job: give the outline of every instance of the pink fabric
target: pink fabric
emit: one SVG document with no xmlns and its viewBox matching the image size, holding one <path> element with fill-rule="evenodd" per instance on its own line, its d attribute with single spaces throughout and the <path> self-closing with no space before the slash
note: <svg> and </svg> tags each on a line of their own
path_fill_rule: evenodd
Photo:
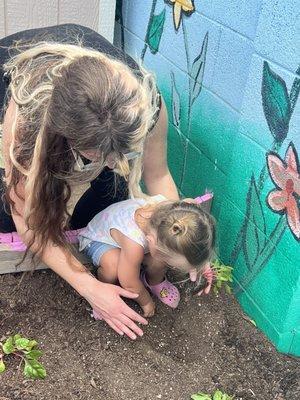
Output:
<svg viewBox="0 0 300 400">
<path fill-rule="evenodd" d="M 26 250 L 26 246 L 22 241 L 21 237 L 19 236 L 17 232 L 13 232 L 11 233 L 0 233 L 0 249 L 16 251 L 24 251 Z M 68 242 L 74 244 L 78 242 L 78 237 L 79 233 L 84 229 L 80 229 L 76 230 L 66 231 L 65 235 L 66 235 Z"/>
</svg>

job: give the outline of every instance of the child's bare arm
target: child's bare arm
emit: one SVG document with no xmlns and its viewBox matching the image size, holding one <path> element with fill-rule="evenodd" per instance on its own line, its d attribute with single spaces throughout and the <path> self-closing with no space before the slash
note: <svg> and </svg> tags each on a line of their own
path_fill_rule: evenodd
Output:
<svg viewBox="0 0 300 400">
<path fill-rule="evenodd" d="M 133 292 L 139 294 L 137 301 L 141 307 L 143 307 L 152 302 L 151 296 L 144 286 L 140 279 L 140 266 L 143 260 L 144 255 L 144 251 L 142 247 L 128 238 L 122 235 L 122 239 L 120 255 L 118 262 L 118 278 L 121 286 L 125 289 Z"/>
</svg>

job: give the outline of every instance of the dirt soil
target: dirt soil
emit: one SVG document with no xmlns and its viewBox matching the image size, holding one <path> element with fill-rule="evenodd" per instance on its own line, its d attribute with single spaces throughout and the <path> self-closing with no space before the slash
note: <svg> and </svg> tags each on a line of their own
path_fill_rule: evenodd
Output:
<svg viewBox="0 0 300 400">
<path fill-rule="evenodd" d="M 84 399 L 111 400 L 189 400 L 191 394 L 200 391 L 213 392 L 217 387 L 242 400 L 300 400 L 300 363 L 298 359 L 277 353 L 268 340 L 250 323 L 243 318 L 243 314 L 234 298 L 228 295 L 199 297 L 192 297 L 182 294 L 182 300 L 178 309 L 174 311 L 160 304 L 143 337 L 135 342 L 119 337 L 102 322 L 90 318 L 89 305 L 59 278 L 49 271 L 36 271 L 32 276 L 19 274 L 0 276 L 0 338 L 19 332 L 24 336 L 37 339 L 44 354 L 41 359 L 47 370 L 47 378 L 43 381 L 26 380 L 18 367 L 19 361 L 12 360 L 8 363 L 6 372 L 0 376 L 0 400 Z"/>
</svg>

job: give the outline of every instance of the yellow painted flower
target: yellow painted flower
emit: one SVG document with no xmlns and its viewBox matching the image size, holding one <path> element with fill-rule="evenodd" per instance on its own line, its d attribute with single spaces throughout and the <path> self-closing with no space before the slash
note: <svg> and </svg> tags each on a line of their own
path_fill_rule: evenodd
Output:
<svg viewBox="0 0 300 400">
<path fill-rule="evenodd" d="M 195 11 L 194 3 L 193 0 L 167 0 L 169 1 L 169 3 L 173 4 L 173 18 L 175 29 L 177 30 L 179 29 L 182 17 L 182 12 L 183 12 L 187 15 L 189 15 Z"/>
</svg>

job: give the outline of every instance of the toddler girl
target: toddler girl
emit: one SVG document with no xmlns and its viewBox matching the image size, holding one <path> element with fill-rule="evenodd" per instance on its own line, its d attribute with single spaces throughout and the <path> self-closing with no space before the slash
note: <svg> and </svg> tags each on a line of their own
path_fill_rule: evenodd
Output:
<svg viewBox="0 0 300 400">
<path fill-rule="evenodd" d="M 215 241 L 215 226 L 213 218 L 191 199 L 180 201 L 169 201 L 159 195 L 148 199 L 130 199 L 114 204 L 97 214 L 79 236 L 80 249 L 91 259 L 94 265 L 98 267 L 98 279 L 107 283 L 115 283 L 117 280 L 122 287 L 139 295 L 137 301 L 143 310 L 145 318 L 154 315 L 155 306 L 148 290 L 161 301 L 172 308 L 176 308 L 180 299 L 179 291 L 165 276 L 167 268 L 176 269 L 194 276 L 203 272 L 203 268 L 211 259 Z M 147 270 L 140 275 L 140 267 L 143 262 Z"/>
</svg>

